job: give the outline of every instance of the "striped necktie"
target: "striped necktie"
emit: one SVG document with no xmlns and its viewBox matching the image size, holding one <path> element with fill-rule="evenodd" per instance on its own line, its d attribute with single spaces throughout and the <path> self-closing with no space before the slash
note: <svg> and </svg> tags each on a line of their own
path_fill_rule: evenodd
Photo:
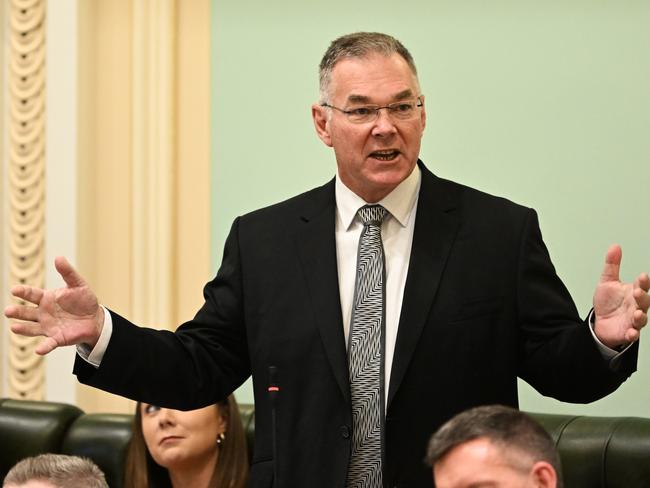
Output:
<svg viewBox="0 0 650 488">
<path fill-rule="evenodd" d="M 385 316 L 385 268 L 383 247 L 381 237 L 381 223 L 387 212 L 381 205 L 363 206 L 357 212 L 364 226 L 359 242 L 355 290 L 348 347 L 349 374 L 353 417 L 352 451 L 347 479 L 347 488 L 382 488 L 382 467 L 384 375 L 383 359 Z"/>
</svg>

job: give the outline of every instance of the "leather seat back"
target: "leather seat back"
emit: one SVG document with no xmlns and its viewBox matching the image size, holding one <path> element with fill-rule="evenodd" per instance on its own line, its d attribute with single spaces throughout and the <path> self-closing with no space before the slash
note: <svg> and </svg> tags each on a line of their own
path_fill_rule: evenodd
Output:
<svg viewBox="0 0 650 488">
<path fill-rule="evenodd" d="M 63 442 L 61 453 L 79 456 L 92 459 L 105 474 L 108 485 L 112 488 L 122 488 L 126 455 L 128 447 L 132 434 L 133 416 L 124 414 L 86 414 L 76 419 L 71 425 Z"/>
<path fill-rule="evenodd" d="M 609 488 L 641 488 L 650 486 L 650 419 L 631 417 L 607 417 L 537 414 L 531 415 L 541 423 L 554 439 L 562 461 L 565 486 L 570 487 Z"/>
<path fill-rule="evenodd" d="M 73 405 L 59 403 L 4 399 L 0 405 L 0 480 L 4 478 L 9 469 L 20 460 L 24 458 L 50 452 L 60 452 L 65 438 L 72 423 L 83 414 L 82 410 Z"/>
</svg>

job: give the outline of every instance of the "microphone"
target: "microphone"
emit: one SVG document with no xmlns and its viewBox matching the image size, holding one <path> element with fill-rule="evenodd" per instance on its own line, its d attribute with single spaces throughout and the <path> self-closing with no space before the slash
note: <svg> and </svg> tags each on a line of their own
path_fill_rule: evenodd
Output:
<svg viewBox="0 0 650 488">
<path fill-rule="evenodd" d="M 280 487 L 277 469 L 278 464 L 277 441 L 276 407 L 277 399 L 280 389 L 277 379 L 278 373 L 278 368 L 275 366 L 269 366 L 268 370 L 269 378 L 269 385 L 267 389 L 271 406 L 272 440 L 273 464 L 274 488 L 278 488 Z"/>
</svg>

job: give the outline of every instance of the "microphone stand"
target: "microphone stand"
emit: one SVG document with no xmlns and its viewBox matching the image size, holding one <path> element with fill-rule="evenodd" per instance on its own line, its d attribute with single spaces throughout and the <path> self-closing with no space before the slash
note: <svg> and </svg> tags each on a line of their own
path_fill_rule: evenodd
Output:
<svg viewBox="0 0 650 488">
<path fill-rule="evenodd" d="M 277 380 L 277 367 L 273 366 L 269 366 L 268 370 L 269 372 L 269 385 L 267 390 L 269 394 L 269 398 L 271 406 L 272 440 L 273 468 L 274 483 L 273 484 L 274 488 L 279 488 L 280 486 L 277 469 L 278 469 L 277 435 L 276 406 L 277 400 L 280 390 Z"/>
</svg>

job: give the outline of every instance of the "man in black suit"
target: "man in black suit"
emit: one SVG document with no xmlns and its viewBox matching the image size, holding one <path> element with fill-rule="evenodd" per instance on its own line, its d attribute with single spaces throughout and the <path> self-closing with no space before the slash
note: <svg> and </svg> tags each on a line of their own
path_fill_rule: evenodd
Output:
<svg viewBox="0 0 650 488">
<path fill-rule="evenodd" d="M 610 393 L 635 370 L 639 332 L 647 321 L 650 279 L 644 272 L 632 285 L 618 281 L 621 251 L 617 245 L 608 250 L 603 274 L 594 296 L 594 310 L 581 321 L 569 294 L 557 276 L 543 243 L 535 211 L 434 176 L 418 158 L 427 113 L 412 57 L 400 42 L 385 34 L 356 33 L 334 40 L 320 65 L 321 100 L 311 110 L 319 139 L 335 150 L 338 176 L 323 186 L 273 206 L 239 217 L 233 224 L 218 274 L 204 289 L 205 303 L 196 316 L 173 333 L 141 328 L 98 305 L 95 295 L 63 257 L 54 262 L 68 286 L 51 292 L 18 285 L 11 292 L 38 307 L 8 306 L 5 315 L 28 322 L 12 324 L 14 333 L 47 336 L 36 352 L 44 354 L 61 345 L 80 344 L 75 370 L 80 381 L 128 397 L 173 408 L 195 409 L 228 395 L 252 373 L 256 410 L 255 450 L 250 486 L 273 486 L 292 487 L 429 487 L 431 475 L 422 462 L 429 433 L 458 412 L 479 404 L 517 405 L 517 375 L 543 393 L 565 401 L 588 402 Z M 369 204 L 380 204 L 366 223 L 357 211 Z M 353 365 L 368 350 L 376 351 L 360 369 Z M 370 312 L 379 317 L 371 326 L 360 321 Z M 363 239 L 379 228 L 372 245 Z M 359 383 L 357 375 L 363 369 L 367 383 Z M 268 393 L 269 386 L 279 386 L 281 391 Z"/>
</svg>

